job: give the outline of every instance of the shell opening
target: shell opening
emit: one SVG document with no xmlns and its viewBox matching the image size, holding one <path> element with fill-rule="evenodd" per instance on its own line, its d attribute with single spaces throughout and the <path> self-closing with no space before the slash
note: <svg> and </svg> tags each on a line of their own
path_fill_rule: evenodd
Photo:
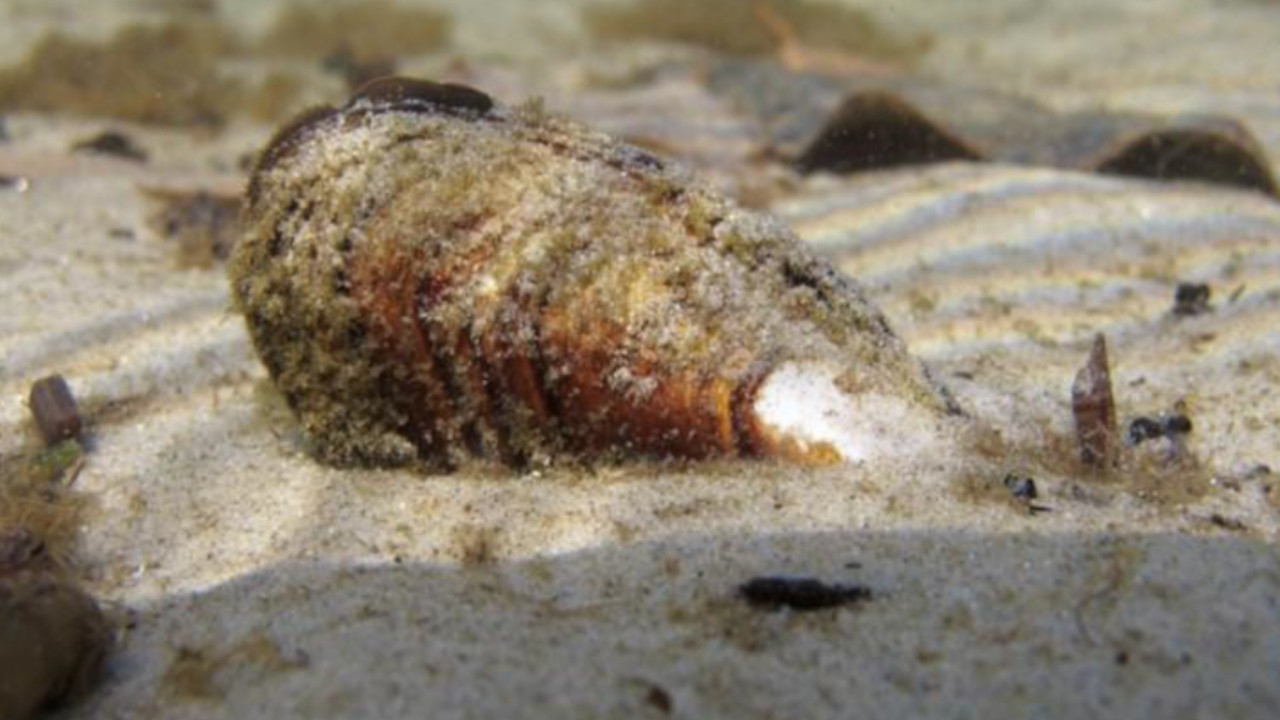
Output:
<svg viewBox="0 0 1280 720">
<path fill-rule="evenodd" d="M 836 383 L 840 370 L 829 365 L 814 363 L 785 363 L 773 371 L 759 389 L 753 408 L 757 420 L 775 453 L 818 464 L 841 462 L 853 464 L 888 455 L 915 454 L 936 439 L 936 431 L 930 419 L 901 399 L 876 392 L 849 394 Z"/>
</svg>

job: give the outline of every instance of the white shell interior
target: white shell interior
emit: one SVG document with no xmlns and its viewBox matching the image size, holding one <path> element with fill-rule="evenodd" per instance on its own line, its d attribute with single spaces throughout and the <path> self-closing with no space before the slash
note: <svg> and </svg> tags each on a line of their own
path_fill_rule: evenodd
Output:
<svg viewBox="0 0 1280 720">
<path fill-rule="evenodd" d="M 936 430 L 922 411 L 913 408 L 899 398 L 877 393 L 848 394 L 837 386 L 838 368 L 820 363 L 784 363 L 769 376 L 760 388 L 754 408 L 759 420 L 780 437 L 794 440 L 802 452 L 825 443 L 834 448 L 846 463 L 858 463 L 878 457 L 912 454 L 937 440 Z"/>
</svg>

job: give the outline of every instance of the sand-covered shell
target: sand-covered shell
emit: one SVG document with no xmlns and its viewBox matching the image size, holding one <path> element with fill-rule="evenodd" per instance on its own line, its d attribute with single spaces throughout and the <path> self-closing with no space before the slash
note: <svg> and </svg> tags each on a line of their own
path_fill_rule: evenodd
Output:
<svg viewBox="0 0 1280 720">
<path fill-rule="evenodd" d="M 314 109 L 284 128 L 265 151 L 249 187 L 242 236 L 230 265 L 233 290 L 258 352 L 322 457 L 337 463 L 382 463 L 415 457 L 452 464 L 474 456 L 518 464 L 568 457 L 649 457 L 780 456 L 806 462 L 857 461 L 898 440 L 899 430 L 923 427 L 954 408 L 852 282 L 807 251 L 792 233 L 768 216 L 746 211 L 666 161 L 546 111 L 537 103 L 506 109 L 470 87 L 388 78 L 365 87 L 345 107 Z"/>
</svg>

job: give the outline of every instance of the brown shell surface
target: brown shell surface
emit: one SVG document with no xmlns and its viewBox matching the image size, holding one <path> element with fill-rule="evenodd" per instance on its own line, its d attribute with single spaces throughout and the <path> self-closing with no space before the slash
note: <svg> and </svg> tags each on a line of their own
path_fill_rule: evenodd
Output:
<svg viewBox="0 0 1280 720">
<path fill-rule="evenodd" d="M 770 369 L 785 361 L 837 362 L 848 385 L 899 396 L 942 412 L 948 403 L 853 283 L 806 250 L 791 232 L 768 217 L 743 210 L 663 160 L 533 106 L 509 109 L 478 103 L 475 95 L 424 82 L 393 81 L 401 86 L 369 88 L 337 112 L 313 112 L 278 135 L 251 183 L 243 237 L 231 262 L 232 287 L 259 354 L 324 458 L 340 463 L 401 461 L 415 456 L 451 464 L 473 455 L 518 464 L 565 454 L 595 456 L 626 454 L 686 457 L 786 454 L 759 427 L 750 408 L 756 388 Z"/>
<path fill-rule="evenodd" d="M 72 582 L 50 573 L 29 570 L 5 573 L 0 565 L 0 675 L 0 718 L 27 718 L 35 711 L 86 693 L 97 679 L 111 641 L 111 631 L 103 613 L 95 601 Z"/>
</svg>

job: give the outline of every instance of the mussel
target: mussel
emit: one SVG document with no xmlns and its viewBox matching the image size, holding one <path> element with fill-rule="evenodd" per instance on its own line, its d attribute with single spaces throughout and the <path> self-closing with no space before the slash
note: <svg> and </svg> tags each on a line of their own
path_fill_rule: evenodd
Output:
<svg viewBox="0 0 1280 720">
<path fill-rule="evenodd" d="M 676 165 L 546 110 L 539 101 L 509 108 L 469 87 L 390 77 L 363 87 L 344 107 L 312 109 L 282 129 L 263 153 L 248 188 L 243 233 L 229 265 L 233 294 L 262 360 L 323 459 L 340 464 L 387 464 L 419 459 L 448 466 L 479 457 L 518 466 L 560 459 L 774 457 L 809 464 L 853 462 L 908 445 L 906 438 L 928 437 L 955 406 L 851 280 L 817 257 L 777 220 L 739 207 Z"/>
</svg>

